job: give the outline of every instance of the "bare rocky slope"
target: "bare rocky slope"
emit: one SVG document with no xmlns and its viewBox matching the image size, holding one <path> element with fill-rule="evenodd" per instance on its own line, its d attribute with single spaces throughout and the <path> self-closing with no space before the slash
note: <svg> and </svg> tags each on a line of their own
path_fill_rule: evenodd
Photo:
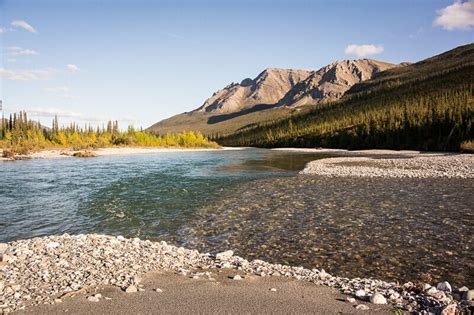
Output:
<svg viewBox="0 0 474 315">
<path fill-rule="evenodd" d="M 361 60 L 349 60 L 337 61 L 316 71 L 311 72 L 307 79 L 300 82 L 293 88 L 279 101 L 279 105 L 294 106 L 308 105 L 317 104 L 323 102 L 334 101 L 340 99 L 348 89 L 359 82 L 371 79 L 379 72 L 395 67 L 396 65 L 369 59 L 363 59 Z"/>
<path fill-rule="evenodd" d="M 269 68 L 260 73 L 255 79 L 246 78 L 240 83 L 233 83 L 216 92 L 198 108 L 192 112 L 180 114 L 159 122 L 148 128 L 149 131 L 163 134 L 167 132 L 176 132 L 186 130 L 200 131 L 208 135 L 218 133 L 230 133 L 252 124 L 263 122 L 280 117 L 287 117 L 304 105 L 312 105 L 337 100 L 356 83 L 371 79 L 379 72 L 399 66 L 401 66 L 369 59 L 347 60 L 337 61 L 316 71 L 288 69 Z"/>
<path fill-rule="evenodd" d="M 255 79 L 246 78 L 240 84 L 232 83 L 223 89 L 216 92 L 209 98 L 203 104 L 197 111 L 228 113 L 237 111 L 257 105 L 271 105 L 275 104 L 291 90 L 295 85 L 308 78 L 310 71 L 304 70 L 283 69 L 269 68 L 260 73 Z"/>
</svg>

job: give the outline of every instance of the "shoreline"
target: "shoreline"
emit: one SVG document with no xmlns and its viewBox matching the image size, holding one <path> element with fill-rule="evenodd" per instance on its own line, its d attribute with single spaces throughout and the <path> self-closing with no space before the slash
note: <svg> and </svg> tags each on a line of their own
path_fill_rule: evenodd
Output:
<svg viewBox="0 0 474 315">
<path fill-rule="evenodd" d="M 59 304 L 68 296 L 95 290 L 108 286 L 121 288 L 123 294 L 140 291 L 143 277 L 154 271 L 174 273 L 194 279 L 204 278 L 208 280 L 222 272 L 233 274 L 232 281 L 246 281 L 255 277 L 260 278 L 265 277 L 297 281 L 308 282 L 315 286 L 332 288 L 347 296 L 346 301 L 353 310 L 376 310 L 381 304 L 408 311 L 436 311 L 473 306 L 474 301 L 456 301 L 456 297 L 464 296 L 470 299 L 474 298 L 474 290 L 466 291 L 466 288 L 454 289 L 445 281 L 436 285 L 408 283 L 402 284 L 373 279 L 349 278 L 334 276 L 322 270 L 268 263 L 261 260 L 250 261 L 234 255 L 231 250 L 213 255 L 170 245 L 165 242 L 155 242 L 144 240 L 93 234 L 73 235 L 65 234 L 57 236 L 48 236 L 16 241 L 0 245 L 0 252 L 3 256 L 3 260 L 0 264 L 0 297 L 3 296 L 0 306 L 0 313 L 31 308 L 35 305 L 48 304 Z"/>
<path fill-rule="evenodd" d="M 123 155 L 146 154 L 160 153 L 177 152 L 201 152 L 225 150 L 241 150 L 242 148 L 223 147 L 221 148 L 174 148 L 152 147 L 112 147 L 110 148 L 102 148 L 86 150 L 58 149 L 52 149 L 36 151 L 24 156 L 20 155 L 18 159 L 44 159 L 67 158 L 72 158 L 74 153 L 81 152 L 90 152 L 95 156 L 116 156 Z M 1 157 L 3 150 L 0 150 L 0 161 L 11 161 L 15 159 Z"/>
</svg>

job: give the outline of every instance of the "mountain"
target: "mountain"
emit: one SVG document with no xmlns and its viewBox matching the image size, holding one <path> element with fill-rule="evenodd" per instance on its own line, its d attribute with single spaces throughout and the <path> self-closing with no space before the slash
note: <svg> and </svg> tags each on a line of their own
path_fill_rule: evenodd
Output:
<svg viewBox="0 0 474 315">
<path fill-rule="evenodd" d="M 400 66 L 370 59 L 337 61 L 316 71 L 287 69 L 270 68 L 263 71 L 254 79 L 246 78 L 239 84 L 233 83 L 218 91 L 205 101 L 202 106 L 191 112 L 177 115 L 159 122 L 150 127 L 148 131 L 163 134 L 167 132 L 177 132 L 185 130 L 197 130 L 209 135 L 218 133 L 223 134 L 231 133 L 253 125 L 274 119 L 282 118 L 300 112 L 300 107 L 304 105 L 313 105 L 333 101 L 342 97 L 347 90 L 357 83 L 374 77 L 378 73 L 387 69 Z"/>
<path fill-rule="evenodd" d="M 227 113 L 235 112 L 258 105 L 270 105 L 275 104 L 297 84 L 309 77 L 310 72 L 306 70 L 280 69 L 274 68 L 269 68 L 260 73 L 255 79 L 246 78 L 239 84 L 232 83 L 223 89 L 216 92 L 209 98 L 196 111 Z"/>
<path fill-rule="evenodd" d="M 338 100 L 342 97 L 347 90 L 355 84 L 373 78 L 377 73 L 398 66 L 393 64 L 378 61 L 370 59 L 364 59 L 362 60 L 349 60 L 337 61 L 316 71 L 314 71 L 304 80 L 295 85 L 279 102 L 280 105 L 293 106 L 309 105 Z"/>
<path fill-rule="evenodd" d="M 391 68 L 373 75 L 372 79 L 356 83 L 348 89 L 341 99 L 327 103 L 323 106 L 313 106 L 308 110 L 286 117 L 251 126 L 217 139 L 220 145 L 237 146 L 281 147 L 289 146 L 300 147 L 325 147 L 355 149 L 367 149 L 371 148 L 458 151 L 462 142 L 474 139 L 474 95 L 472 87 L 474 86 L 474 44 L 468 44 L 416 63 Z"/>
</svg>

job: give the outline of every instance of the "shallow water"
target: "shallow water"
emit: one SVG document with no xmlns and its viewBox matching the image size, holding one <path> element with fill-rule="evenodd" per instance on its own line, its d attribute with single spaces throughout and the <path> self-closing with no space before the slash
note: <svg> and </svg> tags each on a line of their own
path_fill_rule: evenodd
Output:
<svg viewBox="0 0 474 315">
<path fill-rule="evenodd" d="M 474 240 L 470 229 L 473 225 L 474 184 L 472 180 L 412 179 L 335 179 L 301 176 L 294 176 L 308 161 L 337 154 L 317 154 L 250 149 L 238 151 L 194 152 L 171 152 L 155 154 L 102 157 L 90 159 L 59 159 L 0 162 L 0 242 L 58 233 L 103 233 L 153 239 L 161 239 L 207 251 L 234 248 L 240 256 L 312 267 L 321 267 L 334 274 L 352 276 L 368 276 L 386 279 L 435 281 L 442 278 L 461 285 L 474 286 L 472 251 Z"/>
</svg>

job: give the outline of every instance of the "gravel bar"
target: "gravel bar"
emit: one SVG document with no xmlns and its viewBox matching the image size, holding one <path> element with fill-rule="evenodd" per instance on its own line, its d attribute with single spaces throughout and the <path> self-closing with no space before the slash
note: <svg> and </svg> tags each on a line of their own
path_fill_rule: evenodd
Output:
<svg viewBox="0 0 474 315">
<path fill-rule="evenodd" d="M 319 175 L 333 177 L 382 177 L 399 178 L 403 177 L 420 178 L 474 178 L 474 154 L 443 155 L 437 154 L 423 154 L 421 155 L 404 156 L 399 158 L 388 157 L 390 158 L 380 157 L 373 158 L 369 157 L 340 157 L 323 159 L 309 162 L 299 174 L 314 175 Z"/>
<path fill-rule="evenodd" d="M 261 260 L 250 261 L 233 255 L 232 249 L 213 255 L 170 245 L 165 242 L 155 242 L 144 240 L 93 234 L 83 235 L 49 236 L 16 241 L 0 245 L 0 313 L 7 313 L 33 305 L 61 303 L 62 298 L 105 285 L 114 285 L 120 287 L 125 293 L 140 290 L 140 282 L 145 273 L 152 271 L 170 271 L 189 276 L 199 276 L 207 271 L 225 268 L 238 270 L 246 274 L 260 276 L 277 276 L 312 282 L 316 284 L 339 289 L 341 293 L 352 295 L 347 301 L 369 301 L 375 304 L 390 304 L 402 310 L 422 313 L 435 312 L 447 314 L 455 310 L 459 311 L 474 307 L 474 291 L 464 287 L 454 290 L 448 282 L 441 282 L 434 286 L 424 283 L 409 283 L 401 284 L 372 279 L 348 278 L 334 276 L 322 270 L 268 263 Z"/>
</svg>

